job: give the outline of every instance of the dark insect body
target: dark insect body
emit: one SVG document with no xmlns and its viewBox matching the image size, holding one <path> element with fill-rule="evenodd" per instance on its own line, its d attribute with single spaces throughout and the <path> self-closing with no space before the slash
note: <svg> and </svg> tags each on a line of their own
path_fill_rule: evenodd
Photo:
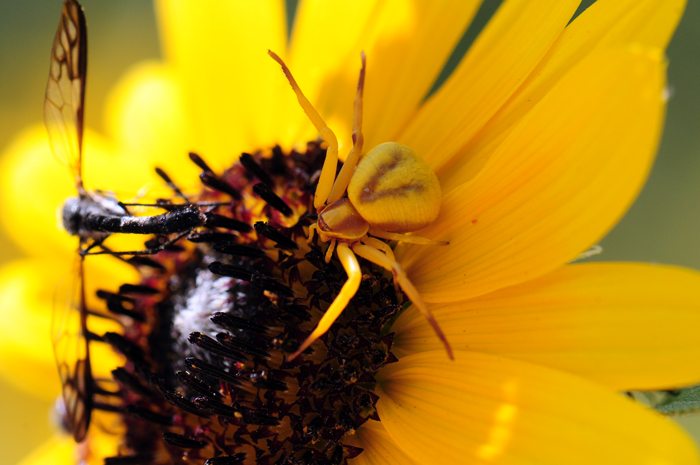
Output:
<svg viewBox="0 0 700 465">
<path fill-rule="evenodd" d="M 62 213 L 63 225 L 69 234 L 77 236 L 82 240 L 90 239 L 95 243 L 99 244 L 112 233 L 169 235 L 175 233 L 188 232 L 207 223 L 207 217 L 201 210 L 199 206 L 190 204 L 159 215 L 141 217 L 129 216 L 121 203 L 110 197 L 101 197 L 87 194 L 81 197 L 70 198 L 65 202 Z"/>
</svg>

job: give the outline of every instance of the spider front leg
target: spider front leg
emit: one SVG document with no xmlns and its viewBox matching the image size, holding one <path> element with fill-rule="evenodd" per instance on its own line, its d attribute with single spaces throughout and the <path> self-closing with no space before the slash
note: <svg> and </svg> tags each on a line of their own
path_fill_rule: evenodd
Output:
<svg viewBox="0 0 700 465">
<path fill-rule="evenodd" d="M 366 60 L 364 52 L 361 52 L 361 59 L 362 65 L 358 82 L 357 92 L 354 103 L 353 122 L 352 133 L 353 147 L 349 153 L 341 170 L 337 177 L 327 200 L 329 204 L 336 201 L 342 197 L 348 186 L 355 169 L 363 148 L 364 138 L 362 131 L 363 95 L 365 76 Z"/>
<path fill-rule="evenodd" d="M 314 206 L 318 211 L 325 205 L 334 183 L 338 160 L 338 142 L 334 133 L 327 125 L 316 110 L 305 96 L 296 82 L 289 69 L 280 57 L 268 49 L 268 54 L 281 66 L 285 75 L 297 97 L 299 104 L 319 133 L 322 139 L 328 143 L 328 147 L 316 192 L 314 198 Z"/>
<path fill-rule="evenodd" d="M 348 278 L 341 290 L 324 314 L 317 326 L 297 350 L 286 359 L 290 361 L 297 357 L 320 337 L 328 331 L 331 326 L 340 315 L 354 296 L 359 288 L 362 277 L 362 273 L 358 262 L 353 252 L 344 241 L 337 244 L 336 253 L 347 274 Z"/>
<path fill-rule="evenodd" d="M 359 256 L 392 272 L 396 280 L 406 295 L 410 300 L 419 310 L 428 321 L 438 337 L 442 342 L 450 359 L 454 359 L 452 350 L 444 334 L 417 290 L 410 281 L 398 262 L 390 259 L 386 255 L 376 248 L 369 245 L 357 243 L 352 246 L 352 251 Z"/>
</svg>

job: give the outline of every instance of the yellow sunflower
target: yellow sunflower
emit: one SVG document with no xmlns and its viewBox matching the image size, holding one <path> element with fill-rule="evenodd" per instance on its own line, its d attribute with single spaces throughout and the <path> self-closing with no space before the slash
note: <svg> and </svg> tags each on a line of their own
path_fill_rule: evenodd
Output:
<svg viewBox="0 0 700 465">
<path fill-rule="evenodd" d="M 607 233 L 636 197 L 651 167 L 663 125 L 665 78 L 664 50 L 684 9 L 684 0 L 600 0 L 570 23 L 577 0 L 506 0 L 443 86 L 425 98 L 455 45 L 479 8 L 480 1 L 301 1 L 289 40 L 283 1 L 157 2 L 165 60 L 141 65 L 128 74 L 113 93 L 107 109 L 107 134 L 86 133 L 84 176 L 88 187 L 133 194 L 144 186 L 157 184 L 152 167 L 163 167 L 188 193 L 198 189 L 197 173 L 208 188 L 199 200 L 235 197 L 238 233 L 214 232 L 232 243 L 213 250 L 205 230 L 182 247 L 130 265 L 109 257 L 87 257 L 88 305 L 97 307 L 96 288 L 113 310 L 126 302 L 141 317 L 116 316 L 123 326 L 104 339 L 126 356 L 113 356 L 105 343 L 91 342 L 96 380 L 114 375 L 120 393 L 100 401 L 119 409 L 117 415 L 97 409 L 86 441 L 75 449 L 69 441 L 52 441 L 24 463 L 70 463 L 78 457 L 106 463 L 324 463 L 391 464 L 396 463 L 699 464 L 697 448 L 676 425 L 619 394 L 621 390 L 673 388 L 700 382 L 700 274 L 675 267 L 628 263 L 569 264 Z M 391 140 L 413 148 L 437 175 L 443 195 L 439 218 L 416 235 L 450 243 L 442 247 L 398 243 L 393 252 L 442 328 L 455 353 L 452 361 L 423 316 L 404 297 L 378 268 L 362 261 L 363 279 L 357 295 L 335 325 L 294 363 L 283 359 L 307 336 L 346 278 L 337 258 L 324 265 L 325 244 L 307 243 L 310 199 L 325 149 L 267 49 L 276 51 L 288 64 L 303 91 L 339 138 L 341 159 L 350 151 L 353 105 L 361 50 L 367 55 L 363 129 L 366 149 Z M 77 240 L 55 229 L 55 209 L 75 193 L 63 168 L 52 160 L 42 125 L 21 133 L 3 156 L 0 190 L 5 228 L 33 257 L 0 270 L 0 304 L 6 314 L 0 340 L 1 374 L 38 395 L 55 396 L 60 390 L 48 336 L 54 289 L 74 258 Z M 109 324 L 94 319 L 88 328 L 101 336 Z M 185 155 L 192 150 L 205 160 L 196 166 Z M 252 189 L 261 180 L 275 196 Z M 121 283 L 139 285 L 117 295 Z M 182 315 L 191 309 L 205 309 L 196 317 Z M 246 163 L 235 163 L 242 151 L 249 153 Z M 154 186 L 149 195 L 170 195 Z M 25 189 L 27 178 L 42 188 Z"/>
</svg>

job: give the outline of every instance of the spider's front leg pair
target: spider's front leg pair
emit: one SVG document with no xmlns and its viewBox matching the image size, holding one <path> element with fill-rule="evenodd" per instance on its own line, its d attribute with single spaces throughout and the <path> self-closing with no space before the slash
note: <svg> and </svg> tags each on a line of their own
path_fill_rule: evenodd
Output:
<svg viewBox="0 0 700 465">
<path fill-rule="evenodd" d="M 284 62 L 271 51 L 270 56 L 280 64 L 302 108 L 328 146 L 327 152 L 314 199 L 314 205 L 318 213 L 318 221 L 309 228 L 309 242 L 316 231 L 323 242 L 330 242 L 325 258 L 328 263 L 335 252 L 347 274 L 348 279 L 313 331 L 295 352 L 287 357 L 292 361 L 328 330 L 346 307 L 359 288 L 362 274 L 356 255 L 392 272 L 394 281 L 425 317 L 443 343 L 449 357 L 453 358 L 452 350 L 443 333 L 419 294 L 394 256 L 392 249 L 378 238 L 427 245 L 447 245 L 447 243 L 404 234 L 421 229 L 434 221 L 438 216 L 441 200 L 439 181 L 428 165 L 409 147 L 393 142 L 383 143 L 373 148 L 360 160 L 364 141 L 362 131 L 362 107 L 366 64 L 364 52 L 354 107 L 352 136 L 353 145 L 339 174 L 335 177 L 338 160 L 338 143 L 335 135 L 304 95 Z"/>
</svg>

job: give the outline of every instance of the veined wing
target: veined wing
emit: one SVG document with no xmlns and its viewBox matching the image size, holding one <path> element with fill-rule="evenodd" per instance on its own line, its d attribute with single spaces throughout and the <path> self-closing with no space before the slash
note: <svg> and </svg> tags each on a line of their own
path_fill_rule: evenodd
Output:
<svg viewBox="0 0 700 465">
<path fill-rule="evenodd" d="M 54 310 L 51 328 L 55 359 L 62 385 L 62 398 L 64 410 L 62 421 L 77 442 L 82 441 L 86 436 L 90 421 L 93 404 L 94 381 L 92 377 L 90 361 L 85 294 L 83 258 L 77 257 L 74 273 L 58 287 L 54 304 Z"/>
<path fill-rule="evenodd" d="M 87 55 L 87 35 L 85 18 L 81 5 L 75 0 L 65 0 L 60 21 L 52 47 L 50 71 L 46 92 L 44 108 L 44 118 L 53 152 L 60 162 L 68 166 L 78 189 L 82 195 L 83 189 L 81 166 L 82 158 L 83 118 Z"/>
</svg>

